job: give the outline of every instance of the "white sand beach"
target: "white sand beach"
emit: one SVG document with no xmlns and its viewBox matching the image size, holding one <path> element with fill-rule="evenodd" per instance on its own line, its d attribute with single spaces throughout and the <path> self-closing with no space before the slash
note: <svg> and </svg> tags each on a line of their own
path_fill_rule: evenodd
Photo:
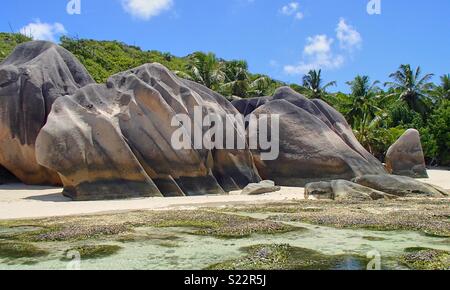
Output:
<svg viewBox="0 0 450 290">
<path fill-rule="evenodd" d="M 259 204 L 298 200 L 304 200 L 304 188 L 282 187 L 282 191 L 256 196 L 242 196 L 235 192 L 229 195 L 215 196 L 182 197 L 168 198 L 148 198 L 108 201 L 73 202 L 61 195 L 62 188 L 35 186 L 28 186 L 21 184 L 0 185 L 0 220 L 13 219 L 26 219 L 61 216 L 80 215 L 106 213 L 119 211 L 142 210 L 187 209 L 193 209 L 201 207 L 216 207 L 232 205 L 253 204 Z M 428 183 L 439 186 L 450 191 L 450 170 L 429 170 L 430 179 L 422 179 L 422 181 Z"/>
</svg>

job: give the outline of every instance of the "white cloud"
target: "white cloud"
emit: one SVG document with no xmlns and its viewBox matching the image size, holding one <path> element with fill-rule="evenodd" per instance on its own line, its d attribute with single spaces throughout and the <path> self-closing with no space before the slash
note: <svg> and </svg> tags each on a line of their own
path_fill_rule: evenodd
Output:
<svg viewBox="0 0 450 290">
<path fill-rule="evenodd" d="M 122 0 L 122 5 L 125 11 L 135 17 L 144 20 L 148 20 L 153 17 L 158 15 L 163 12 L 170 9 L 174 4 L 173 0 Z"/>
<path fill-rule="evenodd" d="M 317 70 L 318 69 L 328 70 L 339 69 L 345 62 L 347 57 L 352 53 L 355 48 L 361 48 L 362 42 L 361 34 L 351 26 L 347 24 L 345 20 L 341 17 L 336 29 L 336 37 L 339 43 L 340 52 L 335 52 L 335 40 L 332 38 L 324 34 L 317 35 L 307 38 L 305 46 L 303 50 L 302 60 L 297 65 L 288 65 L 284 66 L 284 72 L 288 74 L 304 74 L 313 69 Z"/>
<path fill-rule="evenodd" d="M 337 69 L 346 61 L 342 55 L 337 55 L 333 54 L 332 49 L 332 45 L 334 40 L 325 35 L 317 35 L 315 36 L 307 38 L 307 44 L 304 48 L 303 55 L 303 60 L 299 64 L 295 65 L 288 65 L 284 67 L 284 71 L 288 74 L 302 74 L 306 73 L 311 70 L 324 69 Z"/>
<path fill-rule="evenodd" d="M 356 48 L 361 48 L 362 40 L 361 34 L 351 26 L 346 23 L 345 19 L 341 18 L 336 29 L 337 39 L 339 40 L 340 46 L 343 49 L 347 50 L 352 51 Z"/>
<path fill-rule="evenodd" d="M 307 38 L 307 44 L 304 48 L 304 53 L 307 55 L 324 54 L 328 54 L 331 50 L 331 46 L 334 41 L 334 40 L 325 35 L 315 35 L 317 36 Z"/>
<path fill-rule="evenodd" d="M 281 13 L 287 16 L 294 16 L 294 18 L 299 20 L 303 19 L 304 15 L 300 10 L 300 6 L 298 2 L 292 2 L 286 5 L 281 8 Z"/>
<path fill-rule="evenodd" d="M 64 27 L 61 23 L 55 23 L 51 24 L 47 23 L 42 23 L 38 18 L 36 21 L 28 24 L 20 29 L 20 33 L 24 35 L 28 36 L 36 40 L 56 41 L 57 36 L 68 33 Z"/>
</svg>

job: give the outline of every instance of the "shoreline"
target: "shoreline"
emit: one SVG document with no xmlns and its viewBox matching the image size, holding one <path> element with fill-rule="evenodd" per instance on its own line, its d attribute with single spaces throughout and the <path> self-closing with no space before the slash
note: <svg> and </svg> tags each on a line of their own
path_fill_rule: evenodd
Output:
<svg viewBox="0 0 450 290">
<path fill-rule="evenodd" d="M 69 199 L 62 196 L 62 188 L 35 186 L 26 186 L 22 184 L 9 184 L 0 186 L 0 220 L 35 219 L 50 217 L 56 217 L 110 213 L 143 210 L 163 210 L 186 209 L 196 209 L 204 207 L 218 207 L 238 205 L 246 205 L 276 203 L 304 200 L 304 188 L 286 187 L 282 187 L 280 191 L 256 196 L 251 196 L 239 195 L 239 192 L 233 192 L 228 195 L 183 197 L 163 198 L 144 198 L 121 200 L 101 201 L 74 202 Z M 432 184 L 450 191 L 450 171 L 446 170 L 428 170 L 430 179 L 420 179 L 420 181 Z"/>
</svg>

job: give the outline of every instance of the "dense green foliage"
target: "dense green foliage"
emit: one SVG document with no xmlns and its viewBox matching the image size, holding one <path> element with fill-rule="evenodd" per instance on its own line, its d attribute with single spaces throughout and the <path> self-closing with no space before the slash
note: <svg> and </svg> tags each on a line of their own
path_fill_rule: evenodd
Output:
<svg viewBox="0 0 450 290">
<path fill-rule="evenodd" d="M 1 33 L 0 34 L 0 62 L 4 60 L 12 51 L 17 45 L 31 40 L 31 39 L 21 34 Z"/>
<path fill-rule="evenodd" d="M 338 93 L 330 96 L 329 100 L 339 111 L 345 115 L 362 145 L 378 158 L 383 159 L 390 145 L 394 142 L 409 128 L 414 128 L 420 131 L 425 155 L 428 163 L 432 165 L 450 165 L 450 112 L 448 94 L 448 75 L 441 78 L 442 84 L 436 85 L 430 82 L 431 74 L 422 75 L 420 67 L 414 70 L 408 65 L 401 65 L 398 71 L 389 76 L 394 80 L 385 84 L 389 88 L 385 91 L 377 86 L 378 82 L 370 83 L 369 76 L 358 76 L 352 81 L 347 83 L 351 89 L 351 94 Z"/>
<path fill-rule="evenodd" d="M 185 57 L 178 57 L 174 56 L 169 53 L 163 53 L 156 51 L 142 51 L 140 48 L 113 41 L 78 40 L 66 37 L 61 37 L 61 44 L 62 46 L 73 53 L 85 66 L 97 82 L 105 82 L 107 78 L 113 74 L 147 63 L 157 62 L 169 68 L 180 76 L 200 83 L 227 96 L 232 96 L 245 97 L 269 94 L 275 90 L 281 83 L 271 80 L 267 77 L 258 75 L 253 75 L 248 72 L 248 66 L 246 62 L 239 60 L 227 61 L 218 58 L 212 53 L 207 53 L 197 52 Z"/>
<path fill-rule="evenodd" d="M 328 93 L 326 89 L 337 84 L 333 82 L 325 83 L 321 71 L 311 71 L 303 77 L 301 85 L 294 84 L 290 87 L 310 98 L 319 98 L 325 100 L 341 112 L 348 120 L 361 144 L 377 157 L 383 159 L 388 148 L 409 128 L 418 129 L 421 133 L 424 150 L 428 163 L 434 165 L 450 165 L 450 75 L 441 76 L 441 83 L 437 85 L 430 82 L 432 74 L 423 74 L 419 66 L 415 69 L 405 63 L 389 76 L 392 81 L 385 83 L 385 89 L 379 87 L 379 81 L 371 82 L 369 76 L 356 76 L 354 80 L 349 81 L 350 93 Z M 61 45 L 76 56 L 97 82 L 102 83 L 111 75 L 146 63 L 157 62 L 169 68 L 181 77 L 198 82 L 222 94 L 230 99 L 237 97 L 244 98 L 272 95 L 277 88 L 286 84 L 264 75 L 250 73 L 246 62 L 242 60 L 225 61 L 212 53 L 196 52 L 185 57 L 177 57 L 170 54 L 156 51 L 144 51 L 137 47 L 114 41 L 79 40 L 62 36 Z M 0 62 L 10 53 L 16 45 L 30 39 L 19 34 L 0 33 Z"/>
<path fill-rule="evenodd" d="M 181 70 L 188 64 L 185 58 L 177 58 L 167 53 L 162 53 L 155 51 L 142 51 L 139 47 L 127 45 L 116 41 L 79 40 L 66 37 L 61 37 L 61 45 L 75 55 L 86 68 L 95 80 L 100 83 L 105 82 L 107 78 L 113 74 L 139 66 L 146 63 L 158 62 L 172 70 L 176 71 Z"/>
</svg>

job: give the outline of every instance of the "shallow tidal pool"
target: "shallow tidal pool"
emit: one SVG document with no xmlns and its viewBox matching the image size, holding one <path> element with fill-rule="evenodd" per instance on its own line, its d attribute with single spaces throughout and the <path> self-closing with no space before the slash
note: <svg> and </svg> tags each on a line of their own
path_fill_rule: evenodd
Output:
<svg viewBox="0 0 450 290">
<path fill-rule="evenodd" d="M 200 270 L 222 262 L 245 257 L 243 249 L 257 245 L 287 245 L 316 251 L 324 255 L 334 256 L 339 255 L 343 257 L 340 262 L 334 265 L 332 269 L 353 270 L 366 269 L 368 264 L 357 257 L 367 258 L 367 261 L 381 261 L 381 269 L 408 269 L 397 261 L 407 248 L 431 248 L 441 250 L 450 251 L 449 239 L 430 236 L 416 232 L 408 231 L 376 231 L 357 229 L 340 229 L 295 222 L 289 222 L 286 224 L 303 229 L 286 233 L 268 234 L 255 234 L 242 238 L 231 238 L 227 239 L 193 234 L 196 229 L 185 227 L 144 227 L 136 228 L 133 237 L 122 235 L 103 236 L 97 239 L 74 241 L 42 242 L 37 243 L 39 248 L 49 253 L 38 257 L 0 258 L 0 269 L 81 269 L 85 270 L 96 269 L 143 269 L 156 270 L 167 269 Z M 99 254 L 89 259 L 78 260 L 76 252 L 68 250 L 88 246 L 102 245 L 115 246 L 118 250 L 106 255 Z M 32 231 L 34 227 L 20 227 L 12 229 L 0 228 L 0 234 L 6 235 Z M 270 216 L 269 214 L 238 214 L 258 219 L 264 219 Z"/>
</svg>

